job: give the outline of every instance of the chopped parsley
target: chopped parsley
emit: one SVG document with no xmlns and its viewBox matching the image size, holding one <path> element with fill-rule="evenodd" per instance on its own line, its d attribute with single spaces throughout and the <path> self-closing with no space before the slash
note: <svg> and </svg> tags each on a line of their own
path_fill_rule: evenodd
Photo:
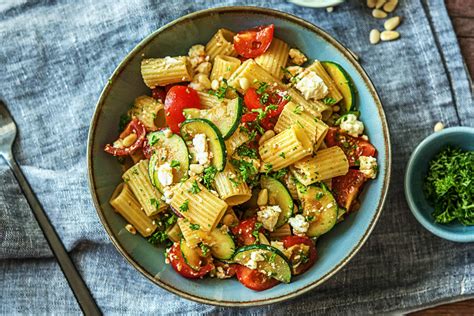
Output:
<svg viewBox="0 0 474 316">
<path fill-rule="evenodd" d="M 448 146 L 443 149 L 430 161 L 428 173 L 424 180 L 424 192 L 427 199 L 434 208 L 432 215 L 437 223 L 446 224 L 457 220 L 464 225 L 474 225 L 474 151 L 466 151 Z"/>
<path fill-rule="evenodd" d="M 198 224 L 190 224 L 189 227 L 190 229 L 196 231 L 194 230 L 198 230 L 200 229 L 200 225 Z"/>
<path fill-rule="evenodd" d="M 159 209 L 160 205 L 160 201 L 154 198 L 151 198 L 150 200 L 150 204 L 156 208 L 157 209 Z"/>
<path fill-rule="evenodd" d="M 332 105 L 336 103 L 336 99 L 335 99 L 331 97 L 326 97 L 322 99 L 322 102 L 327 105 Z"/>
<path fill-rule="evenodd" d="M 277 171 L 270 174 L 270 176 L 278 180 L 280 180 L 287 174 L 288 170 L 287 168 L 282 168 L 284 169 L 281 169 Z"/>
<path fill-rule="evenodd" d="M 181 205 L 179 208 L 180 211 L 183 212 L 187 212 L 189 208 L 189 200 L 185 200 Z"/>
<path fill-rule="evenodd" d="M 278 155 L 284 159 L 286 159 L 285 153 L 283 152 L 282 152 Z"/>
<path fill-rule="evenodd" d="M 251 131 L 245 126 L 243 126 L 243 125 L 239 127 L 239 130 L 244 133 L 249 137 L 249 141 L 251 141 L 255 139 L 257 132 L 255 130 Z"/>
<path fill-rule="evenodd" d="M 270 263 L 274 263 L 275 262 L 276 254 L 277 253 L 273 252 L 268 259 L 269 264 Z"/>
<path fill-rule="evenodd" d="M 217 173 L 217 169 L 213 166 L 210 166 L 204 169 L 203 178 L 203 182 L 204 186 L 208 189 L 212 189 L 213 184 L 215 177 Z"/>
<path fill-rule="evenodd" d="M 314 220 L 314 216 L 306 216 L 306 221 L 309 222 L 313 221 Z"/>
<path fill-rule="evenodd" d="M 180 166 L 180 162 L 176 160 L 172 160 L 171 164 L 169 165 L 173 168 L 179 168 Z"/>
<path fill-rule="evenodd" d="M 250 146 L 245 145 L 241 145 L 241 146 L 237 148 L 237 154 L 241 157 L 248 157 L 252 159 L 257 159 L 257 150 L 249 147 Z"/>
<path fill-rule="evenodd" d="M 219 87 L 216 91 L 210 90 L 209 89 L 209 94 L 212 95 L 216 96 L 219 99 L 224 99 L 227 93 L 228 89 L 235 90 L 233 87 L 229 86 L 227 80 L 225 79 L 222 80 L 223 84 L 223 85 Z"/>
<path fill-rule="evenodd" d="M 167 215 L 161 218 L 161 219 L 158 223 L 158 229 L 147 239 L 149 243 L 153 244 L 154 245 L 165 242 L 168 238 L 168 236 L 166 232 L 171 226 L 175 224 L 177 220 L 177 216 L 173 213 L 168 213 Z"/>
<path fill-rule="evenodd" d="M 131 120 L 131 117 L 127 114 L 123 114 L 120 116 L 119 125 L 119 132 L 123 131 Z"/>
<path fill-rule="evenodd" d="M 231 159 L 231 162 L 234 167 L 239 171 L 240 178 L 245 182 L 252 186 L 256 185 L 258 183 L 257 178 L 258 174 L 258 170 L 256 168 L 253 163 L 243 160 Z"/>
<path fill-rule="evenodd" d="M 201 242 L 200 247 L 202 253 L 203 254 L 201 255 L 205 257 L 209 251 L 209 247 L 206 245 L 202 243 Z"/>
<path fill-rule="evenodd" d="M 270 173 L 272 171 L 273 167 L 273 165 L 269 163 L 265 163 L 264 168 L 266 174 Z"/>
<path fill-rule="evenodd" d="M 233 178 L 231 178 L 229 177 L 230 182 L 232 182 L 233 186 L 236 187 L 241 183 Z"/>
<path fill-rule="evenodd" d="M 315 195 L 316 200 L 319 200 L 325 195 L 321 192 L 316 193 L 316 197 Z"/>
<path fill-rule="evenodd" d="M 303 185 L 299 185 L 301 186 L 298 186 L 298 189 L 299 193 L 303 194 L 307 193 L 307 187 Z"/>
<path fill-rule="evenodd" d="M 259 233 L 260 228 L 264 225 L 263 224 L 259 222 L 258 221 L 255 225 L 254 230 L 252 232 L 252 236 L 255 237 L 256 241 L 256 243 L 259 243 L 260 242 Z"/>
<path fill-rule="evenodd" d="M 261 101 L 259 102 L 263 105 L 267 103 L 269 98 L 269 94 L 265 92 L 266 93 L 262 93 L 259 100 Z"/>
<path fill-rule="evenodd" d="M 299 104 L 298 104 L 293 111 L 295 114 L 300 115 L 303 111 L 303 106 Z"/>
<path fill-rule="evenodd" d="M 193 181 L 195 182 L 193 182 L 191 187 L 188 191 L 193 194 L 197 194 L 197 193 L 201 192 L 201 189 L 200 189 L 196 180 Z"/>
<path fill-rule="evenodd" d="M 268 83 L 264 82 L 260 82 L 259 85 L 258 89 L 256 91 L 257 94 L 262 95 L 268 87 Z"/>
</svg>

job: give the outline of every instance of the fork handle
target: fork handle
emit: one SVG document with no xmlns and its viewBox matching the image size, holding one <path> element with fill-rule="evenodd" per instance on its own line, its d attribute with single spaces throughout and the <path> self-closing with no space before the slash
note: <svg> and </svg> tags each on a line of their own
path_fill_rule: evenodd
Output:
<svg viewBox="0 0 474 316">
<path fill-rule="evenodd" d="M 81 308 L 85 315 L 101 315 L 101 311 L 95 302 L 81 276 L 77 270 L 55 230 L 28 183 L 12 154 L 10 153 L 9 155 L 3 156 L 11 168 L 40 226 L 52 251 L 58 262 Z"/>
</svg>

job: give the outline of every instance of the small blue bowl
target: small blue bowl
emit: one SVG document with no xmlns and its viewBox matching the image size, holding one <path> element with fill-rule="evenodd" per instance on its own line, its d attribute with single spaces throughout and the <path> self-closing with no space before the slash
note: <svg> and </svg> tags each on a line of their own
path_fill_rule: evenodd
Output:
<svg viewBox="0 0 474 316">
<path fill-rule="evenodd" d="M 433 208 L 426 199 L 423 190 L 424 179 L 427 173 L 429 161 L 443 148 L 448 145 L 458 147 L 464 150 L 474 150 L 474 128 L 468 127 L 452 127 L 433 134 L 426 138 L 416 147 L 409 160 L 406 170 L 404 186 L 406 199 L 411 210 L 418 221 L 428 230 L 432 233 L 441 238 L 456 242 L 474 242 L 474 226 L 465 226 L 457 221 L 449 224 L 437 224 L 432 216 Z"/>
</svg>

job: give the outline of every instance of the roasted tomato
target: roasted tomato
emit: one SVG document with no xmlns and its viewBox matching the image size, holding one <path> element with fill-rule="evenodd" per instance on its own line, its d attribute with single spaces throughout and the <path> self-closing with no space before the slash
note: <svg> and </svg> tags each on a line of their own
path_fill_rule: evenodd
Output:
<svg viewBox="0 0 474 316">
<path fill-rule="evenodd" d="M 356 201 L 358 195 L 361 191 L 364 184 L 367 180 L 367 177 L 363 173 L 358 170 L 353 169 L 349 169 L 349 171 L 346 175 L 333 178 L 332 181 L 332 191 L 337 202 L 340 207 L 344 207 L 349 213 L 353 207 L 353 205 Z"/>
<path fill-rule="evenodd" d="M 275 25 L 271 24 L 266 26 L 261 26 L 247 30 L 237 33 L 234 37 L 234 47 L 238 54 L 244 57 L 249 58 L 254 58 L 258 56 L 263 54 L 269 47 L 273 39 L 274 27 Z"/>
<path fill-rule="evenodd" d="M 258 235 L 258 232 L 263 232 L 262 224 L 258 223 L 257 225 L 257 217 L 251 217 L 241 222 L 236 226 L 231 229 L 232 233 L 237 239 L 237 243 L 240 245 L 251 245 L 256 243 L 256 237 L 253 235 Z"/>
<path fill-rule="evenodd" d="M 183 109 L 188 108 L 201 108 L 199 96 L 195 90 L 189 87 L 176 85 L 170 88 L 166 96 L 164 105 L 166 122 L 170 128 L 173 133 L 179 133 L 180 129 L 180 125 L 185 119 L 183 113 Z"/>
<path fill-rule="evenodd" d="M 241 265 L 237 265 L 236 270 L 237 277 L 240 282 L 245 286 L 250 289 L 257 291 L 262 291 L 273 287 L 279 283 L 279 281 L 266 275 L 263 273 L 256 270 L 251 269 Z"/>
<path fill-rule="evenodd" d="M 309 268 L 313 266 L 317 259 L 317 252 L 315 246 L 313 242 L 310 238 L 306 237 L 296 236 L 287 236 L 282 239 L 283 245 L 287 250 L 291 251 L 291 255 L 289 259 L 292 266 L 292 272 L 295 276 L 306 272 Z"/>
<path fill-rule="evenodd" d="M 344 132 L 337 128 L 331 127 L 328 132 L 325 138 L 325 142 L 328 147 L 339 146 L 343 150 L 347 157 L 351 167 L 358 165 L 358 160 L 360 156 L 369 156 L 376 157 L 376 150 L 374 146 L 370 143 L 366 141 L 361 138 L 356 138 L 348 135 Z"/>
<path fill-rule="evenodd" d="M 180 249 L 180 244 L 177 242 L 173 244 L 173 245 L 168 252 L 167 257 L 171 265 L 176 272 L 184 277 L 192 279 L 201 278 L 207 274 L 214 269 L 214 265 L 208 260 L 205 265 L 201 266 L 198 271 L 193 269 L 185 262 L 182 253 Z"/>
<path fill-rule="evenodd" d="M 153 89 L 152 90 L 152 97 L 157 100 L 160 100 L 163 104 L 165 101 L 165 100 L 167 92 L 163 87 L 157 87 Z"/>
<path fill-rule="evenodd" d="M 133 118 L 129 123 L 122 133 L 119 135 L 119 139 L 113 144 L 107 144 L 104 149 L 104 151 L 115 156 L 125 156 L 135 152 L 137 149 L 141 148 L 145 139 L 146 133 L 146 129 L 144 125 L 137 119 Z M 134 143 L 127 147 L 125 147 L 122 143 L 125 138 L 131 134 L 135 134 L 136 136 Z"/>
</svg>

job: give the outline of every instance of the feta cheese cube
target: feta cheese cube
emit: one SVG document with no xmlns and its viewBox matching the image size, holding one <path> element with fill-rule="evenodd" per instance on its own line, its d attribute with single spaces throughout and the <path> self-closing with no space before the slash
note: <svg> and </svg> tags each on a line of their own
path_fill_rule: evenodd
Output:
<svg viewBox="0 0 474 316">
<path fill-rule="evenodd" d="M 322 79 L 313 71 L 304 72 L 297 77 L 296 89 L 300 91 L 306 100 L 314 99 L 316 100 L 324 98 L 328 93 L 328 88 Z"/>
<path fill-rule="evenodd" d="M 159 166 L 158 171 L 158 179 L 162 186 L 168 186 L 172 184 L 173 182 L 173 170 L 169 163 L 167 162 Z"/>
<path fill-rule="evenodd" d="M 266 205 L 260 207 L 260 211 L 257 212 L 257 220 L 262 223 L 264 228 L 270 231 L 273 231 L 278 220 L 279 215 L 282 211 L 280 207 L 277 205 L 270 206 Z"/>
<path fill-rule="evenodd" d="M 291 63 L 295 64 L 300 66 L 300 65 L 304 64 L 307 60 L 307 57 L 299 50 L 295 48 L 291 48 L 289 51 L 289 55 Z"/>
<path fill-rule="evenodd" d="M 206 136 L 205 134 L 196 134 L 193 139 L 193 145 L 196 152 L 196 158 L 199 164 L 203 165 L 207 165 L 210 161 L 209 162 L 210 158 L 208 151 L 208 146 Z"/>
<path fill-rule="evenodd" d="M 340 128 L 345 131 L 351 136 L 356 137 L 363 134 L 364 130 L 364 124 L 360 121 L 358 120 L 356 115 L 352 114 L 347 114 L 346 116 L 342 118 L 342 121 L 340 125 Z"/>
<path fill-rule="evenodd" d="M 260 262 L 265 261 L 265 257 L 263 255 L 263 251 L 261 250 L 255 250 L 257 251 L 252 251 L 250 255 L 250 260 L 247 261 L 244 265 L 249 268 L 254 270 L 258 268 L 258 262 Z"/>
<path fill-rule="evenodd" d="M 304 216 L 300 214 L 296 215 L 296 216 L 289 219 L 289 224 L 292 226 L 294 234 L 298 235 L 299 236 L 304 236 L 307 231 L 309 227 L 309 223 L 307 222 L 306 221 Z"/>
<path fill-rule="evenodd" d="M 360 156 L 359 158 L 359 162 L 360 172 L 361 172 L 369 178 L 375 179 L 377 174 L 378 165 L 377 164 L 377 159 L 373 157 L 367 156 Z"/>
</svg>

